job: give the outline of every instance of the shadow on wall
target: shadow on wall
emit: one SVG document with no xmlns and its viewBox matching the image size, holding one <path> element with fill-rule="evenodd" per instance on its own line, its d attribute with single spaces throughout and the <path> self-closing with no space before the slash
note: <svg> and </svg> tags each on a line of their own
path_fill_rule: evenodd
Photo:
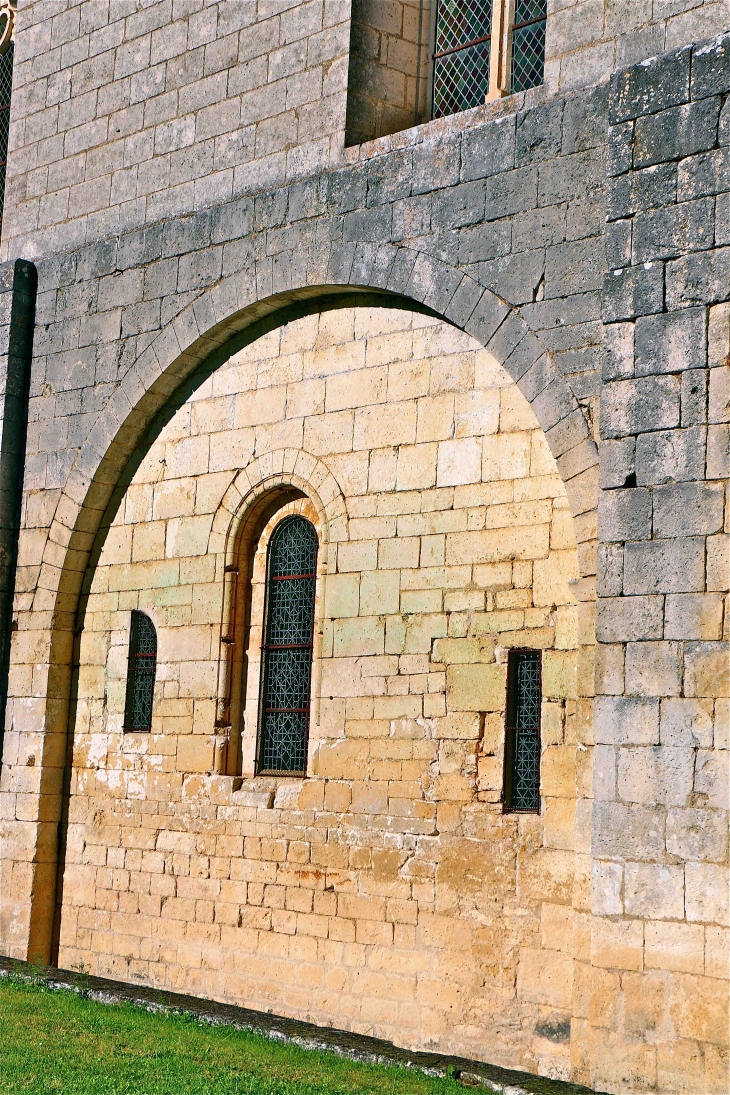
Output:
<svg viewBox="0 0 730 1095">
<path fill-rule="evenodd" d="M 350 146 L 407 129 L 429 119 L 429 44 L 431 29 L 431 0 L 397 0 L 387 3 L 376 0 L 353 0 L 345 144 Z"/>
</svg>

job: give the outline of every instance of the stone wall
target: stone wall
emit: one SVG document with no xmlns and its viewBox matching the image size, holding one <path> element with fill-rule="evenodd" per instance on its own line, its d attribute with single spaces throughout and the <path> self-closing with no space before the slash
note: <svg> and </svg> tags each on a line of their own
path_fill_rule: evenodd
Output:
<svg viewBox="0 0 730 1095">
<path fill-rule="evenodd" d="M 230 200 L 237 195 L 323 170 L 342 157 L 349 41 L 349 0 L 223 0 L 212 4 L 199 0 L 85 2 L 32 0 L 19 6 L 3 245 L 7 254 L 34 257 L 73 247 L 167 217 Z"/>
<path fill-rule="evenodd" d="M 19 10 L 2 257 L 36 257 L 73 248 L 176 215 L 215 206 L 244 194 L 316 173 L 343 161 L 352 0 L 222 0 L 216 4 L 198 0 L 116 0 L 108 5 L 98 0 L 25 0 Z M 545 77 L 551 94 L 602 83 L 619 67 L 714 34 L 730 23 L 729 0 L 555 0 L 549 4 Z M 370 4 L 361 24 L 371 29 L 357 37 L 370 60 L 352 68 L 352 103 L 366 101 L 380 121 L 357 132 L 368 138 L 413 125 L 418 2 Z"/>
<path fill-rule="evenodd" d="M 593 840 L 595 925 L 586 1019 L 594 1008 L 596 1083 L 615 1075 L 614 1046 L 625 1054 L 623 1080 L 669 1090 L 721 1091 L 727 1086 L 728 860 L 728 700 L 730 689 L 727 604 L 729 587 L 727 486 L 730 361 L 728 209 L 730 117 L 722 96 L 730 89 L 730 36 L 699 47 L 682 49 L 614 76 L 610 109 L 607 249 L 609 265 L 603 296 L 606 353 L 601 401 L 601 476 L 597 679 Z"/>
<path fill-rule="evenodd" d="M 19 530 L 21 521 L 23 476 L 26 439 L 36 284 L 36 271 L 30 263 L 20 260 L 0 267 L 0 760 L 3 747 L 12 619 L 12 612 Z"/>
<path fill-rule="evenodd" d="M 2 946 L 9 954 L 49 956 L 58 863 L 86 872 L 79 910 L 94 909 L 97 867 L 106 902 L 135 902 L 115 832 L 92 832 L 101 862 L 84 863 L 81 843 L 64 844 L 71 787 L 67 751 L 80 651 L 76 638 L 109 524 L 146 451 L 218 373 L 231 354 L 310 314 L 398 303 L 421 317 L 465 331 L 515 382 L 545 436 L 570 505 L 580 578 L 570 586 L 579 632 L 572 740 L 578 762 L 570 850 L 573 873 L 535 934 L 521 939 L 515 999 L 534 1041 L 513 1043 L 533 1069 L 571 1077 L 607 1091 L 727 1091 L 726 799 L 727 593 L 727 103 L 730 86 L 726 37 L 617 74 L 612 86 L 556 95 L 553 75 L 541 89 L 341 152 L 339 165 L 288 184 L 251 176 L 251 193 L 227 202 L 199 185 L 206 208 L 121 231 L 116 211 L 48 221 L 46 237 L 31 218 L 54 203 L 50 165 L 39 165 L 38 194 L 16 204 L 19 235 L 5 240 L 6 249 L 68 247 L 39 261 L 39 285 L 2 792 Z M 14 124 L 20 179 L 30 123 L 57 76 L 41 73 L 41 55 L 60 65 L 69 41 L 25 59 Z M 642 14 L 672 34 L 694 36 L 706 15 L 724 21 L 724 5 L 657 4 L 611 7 L 620 27 Z M 590 61 L 593 38 L 577 49 L 582 22 L 610 9 L 596 2 L 550 12 L 576 31 L 563 53 Z M 27 4 L 29 43 L 69 17 L 61 2 L 57 8 Z M 115 737 L 115 780 L 148 764 Z M 210 726 L 182 763 L 187 778 L 211 778 L 188 770 L 201 745 L 216 762 Z M 268 860 L 244 844 L 236 863 L 287 864 L 279 845 Z M 192 21 L 208 9 L 192 4 L 144 8 Z M 505 1016 L 496 989 L 480 1001 L 495 1029 Z M 44 147 L 66 156 L 55 132 L 30 140 L 30 160 Z M 592 654 L 598 637 L 598 713 L 594 746 Z M 593 617 L 598 539 L 601 606 L 596 633 Z M 565 986 L 568 961 L 574 974 L 570 1004 L 550 995 Z M 119 659 L 122 630 L 98 623 Z M 464 868 L 464 918 L 472 916 L 468 863 Z M 563 1024 L 550 1021 L 548 1011 L 570 1012 L 570 1043 Z M 545 858 L 563 862 L 564 848 L 537 844 Z M 501 825 L 512 824 L 479 800 L 473 807 Z M 210 800 L 194 819 L 234 806 Z M 552 822 L 547 812 L 535 825 L 544 834 Z M 177 765 L 177 745 L 159 763 Z M 344 80 L 337 125 L 344 131 Z M 394 516 L 364 513 L 349 523 Z M 192 830 L 169 828 L 170 843 Z M 89 689 L 101 673 L 86 665 Z M 129 535 L 121 523 L 106 542 Z M 607 52 L 601 79 L 616 62 Z M 343 497 L 362 496 L 342 482 Z M 171 846 L 164 856 L 194 854 Z M 595 450 L 600 439 L 601 492 Z M 86 18 L 95 5 L 73 8 Z M 601 493 L 600 533 L 594 518 Z"/>
</svg>

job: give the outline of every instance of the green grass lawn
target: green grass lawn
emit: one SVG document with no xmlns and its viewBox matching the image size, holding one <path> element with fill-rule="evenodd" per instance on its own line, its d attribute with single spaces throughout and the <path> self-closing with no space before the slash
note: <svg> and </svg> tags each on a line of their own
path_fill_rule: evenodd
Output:
<svg viewBox="0 0 730 1095">
<path fill-rule="evenodd" d="M 58 1092 L 67 1095 L 336 1095 L 455 1095 L 465 1090 L 456 1079 L 437 1079 L 403 1068 L 361 1064 L 330 1054 L 269 1040 L 265 1036 L 224 1026 L 209 1026 L 188 1015 L 151 1012 L 129 1003 L 106 1005 L 69 990 L 54 990 L 16 978 L 0 977 L 0 1088 L 4 1094 L 45 1095 Z"/>
</svg>

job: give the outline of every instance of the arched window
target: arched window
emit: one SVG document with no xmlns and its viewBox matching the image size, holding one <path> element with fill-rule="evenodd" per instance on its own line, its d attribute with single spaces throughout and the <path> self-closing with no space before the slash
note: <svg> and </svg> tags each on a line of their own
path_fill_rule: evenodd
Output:
<svg viewBox="0 0 730 1095">
<path fill-rule="evenodd" d="M 309 724 L 316 568 L 318 542 L 316 531 L 309 521 L 298 515 L 283 520 L 273 532 L 268 549 L 264 638 L 262 650 L 262 682 L 259 720 L 258 773 L 305 773 Z"/>
<path fill-rule="evenodd" d="M 131 621 L 124 726 L 125 731 L 147 731 L 151 730 L 154 686 L 155 682 L 157 654 L 157 639 L 155 627 L 147 615 L 134 609 L 131 614 Z"/>
</svg>

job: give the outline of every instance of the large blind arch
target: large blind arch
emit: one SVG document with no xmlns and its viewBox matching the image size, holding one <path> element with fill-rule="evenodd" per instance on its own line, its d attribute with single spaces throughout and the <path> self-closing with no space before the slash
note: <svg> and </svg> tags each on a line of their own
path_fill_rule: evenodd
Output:
<svg viewBox="0 0 730 1095">
<path fill-rule="evenodd" d="M 266 588 L 262 642 L 257 757 L 257 771 L 261 774 L 305 774 L 310 717 L 317 559 L 319 543 L 315 526 L 303 516 L 295 514 L 284 518 L 272 532 L 267 551 Z"/>
</svg>

